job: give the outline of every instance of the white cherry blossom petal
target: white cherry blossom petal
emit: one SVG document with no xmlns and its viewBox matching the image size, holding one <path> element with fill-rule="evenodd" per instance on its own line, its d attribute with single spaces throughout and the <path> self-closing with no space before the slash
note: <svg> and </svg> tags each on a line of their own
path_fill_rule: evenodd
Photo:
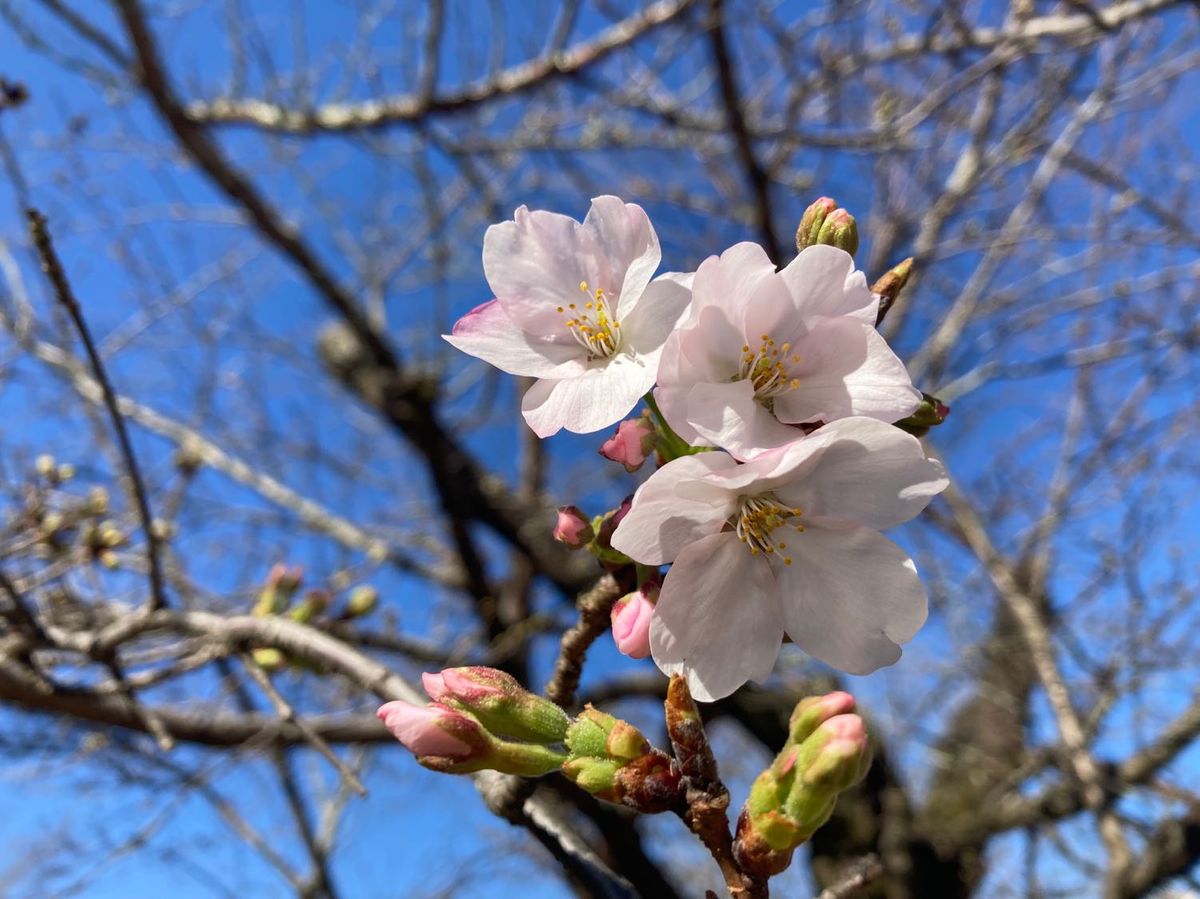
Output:
<svg viewBox="0 0 1200 899">
<path fill-rule="evenodd" d="M 611 283 L 610 265 L 603 260 L 590 234 L 582 233 L 580 224 L 567 216 L 546 211 L 530 211 L 523 206 L 514 212 L 514 220 L 493 225 L 484 233 L 483 266 L 489 284 L 509 317 L 527 332 L 562 343 L 575 342 L 566 325 L 569 310 L 572 304 L 580 306 L 589 299 L 579 287 L 586 282 L 591 290 L 601 288 L 615 297 L 621 285 Z"/>
<path fill-rule="evenodd" d="M 586 367 L 583 361 L 586 352 L 577 344 L 565 344 L 534 340 L 510 319 L 495 299 L 474 308 L 456 322 L 450 335 L 443 335 L 444 339 L 458 349 L 511 374 L 523 376 L 562 378 L 581 373 Z"/>
<path fill-rule="evenodd" d="M 627 313 L 622 312 L 622 329 L 628 333 L 627 342 L 629 349 L 644 356 L 657 356 L 662 352 L 665 343 L 678 326 L 680 320 L 688 311 L 692 295 L 690 286 L 692 278 L 690 273 L 665 273 L 647 284 L 644 292 L 632 310 Z"/>
<path fill-rule="evenodd" d="M 660 593 L 650 631 L 651 652 L 657 665 L 667 674 L 684 673 L 693 697 L 707 703 L 729 695 L 749 680 L 764 681 L 771 673 L 781 645 L 783 630 L 779 593 L 769 565 L 761 557 L 753 557 L 731 532 L 713 534 L 687 546 L 668 573 Z"/>
<path fill-rule="evenodd" d="M 635 493 L 630 510 L 617 527 L 611 539 L 613 548 L 644 564 L 658 565 L 670 562 L 690 543 L 720 531 L 733 509 L 734 498 L 709 489 L 691 498 L 678 492 L 681 485 L 693 485 L 714 472 L 736 467 L 736 463 L 727 453 L 707 452 L 674 459 L 654 473 Z"/>
<path fill-rule="evenodd" d="M 620 319 L 627 318 L 640 300 L 661 260 L 659 241 L 644 210 L 639 205 L 626 203 L 614 196 L 601 196 L 594 199 L 580 229 L 590 237 L 606 270 L 597 276 L 599 283 L 592 285 L 614 293 L 617 303 L 614 311 Z"/>
<path fill-rule="evenodd" d="M 720 445 L 737 459 L 751 459 L 765 451 L 785 446 L 804 437 L 803 430 L 782 423 L 755 399 L 754 385 L 748 379 L 728 383 L 696 383 L 688 394 L 686 409 L 687 421 L 699 435 L 715 445 Z"/>
<path fill-rule="evenodd" d="M 803 509 L 805 520 L 840 524 L 858 524 L 881 530 L 908 521 L 922 511 L 948 484 L 943 466 L 936 460 L 926 458 L 919 440 L 895 427 L 873 419 L 857 417 L 831 422 L 810 435 L 792 456 L 789 483 L 773 487 L 775 494 L 784 502 Z"/>
<path fill-rule="evenodd" d="M 793 565 L 771 564 L 780 588 L 783 614 L 788 635 L 805 652 L 838 669 L 853 674 L 867 674 L 900 659 L 900 645 L 913 638 L 927 617 L 927 595 L 911 560 L 901 548 L 872 529 L 861 527 L 840 530 L 812 527 L 787 542 Z"/>
<path fill-rule="evenodd" d="M 654 372 L 643 365 L 624 357 L 619 357 L 602 365 L 595 365 L 576 377 L 560 380 L 539 379 L 522 398 L 522 414 L 533 431 L 544 439 L 564 428 L 575 433 L 590 433 L 610 426 L 624 418 L 653 384 Z"/>
<path fill-rule="evenodd" d="M 820 319 L 809 334 L 799 340 L 793 350 L 799 361 L 792 370 L 797 386 L 774 397 L 775 412 L 781 420 L 793 423 L 827 421 L 858 415 L 894 422 L 911 415 L 920 406 L 921 394 L 913 388 L 907 370 L 874 328 L 850 316 Z"/>
<path fill-rule="evenodd" d="M 779 274 L 797 303 L 797 307 L 806 319 L 821 316 L 852 316 L 874 327 L 878 309 L 878 298 L 873 295 L 867 285 L 865 274 L 855 269 L 852 256 L 841 249 L 824 245 L 815 245 L 804 248 Z"/>
</svg>

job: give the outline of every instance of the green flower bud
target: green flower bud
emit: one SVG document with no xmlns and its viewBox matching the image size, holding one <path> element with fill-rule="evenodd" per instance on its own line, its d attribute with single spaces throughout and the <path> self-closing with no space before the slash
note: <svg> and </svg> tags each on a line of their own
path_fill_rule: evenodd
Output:
<svg viewBox="0 0 1200 899">
<path fill-rule="evenodd" d="M 301 601 L 288 612 L 288 616 L 293 620 L 299 623 L 308 623 L 326 610 L 332 602 L 332 598 L 327 590 L 315 589 L 307 592 Z"/>
<path fill-rule="evenodd" d="M 757 777 L 738 821 L 734 853 L 744 871 L 767 878 L 789 866 L 794 849 L 809 839 L 831 816 L 839 794 L 863 779 L 870 764 L 870 754 L 862 719 L 853 712 L 854 700 L 848 693 L 837 692 L 808 699 L 798 704 L 790 720 L 788 741 L 770 767 Z"/>
<path fill-rule="evenodd" d="M 796 245 L 798 251 L 818 243 L 818 234 L 828 215 L 838 208 L 836 201 L 828 197 L 821 197 L 811 204 L 804 213 L 796 233 Z"/>
<path fill-rule="evenodd" d="M 920 437 L 927 433 L 931 428 L 944 422 L 950 413 L 951 409 L 934 396 L 924 393 L 921 404 L 913 415 L 895 423 L 896 427 L 916 436 Z"/>
<path fill-rule="evenodd" d="M 565 737 L 570 758 L 562 768 L 565 775 L 583 789 L 598 798 L 632 807 L 646 813 L 656 813 L 676 808 L 682 800 L 681 773 L 670 757 L 653 747 L 637 728 L 589 705 L 571 724 Z"/>
<path fill-rule="evenodd" d="M 374 611 L 379 601 L 379 592 L 375 587 L 368 585 L 359 585 L 352 590 L 347 601 L 346 616 L 351 618 L 358 617 L 364 617 Z"/>
</svg>

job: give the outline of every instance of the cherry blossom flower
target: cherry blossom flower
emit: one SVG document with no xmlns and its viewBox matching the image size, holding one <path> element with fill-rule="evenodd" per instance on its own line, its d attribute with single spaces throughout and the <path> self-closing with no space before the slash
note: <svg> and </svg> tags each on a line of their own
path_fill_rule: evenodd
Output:
<svg viewBox="0 0 1200 899">
<path fill-rule="evenodd" d="M 901 549 L 877 531 L 913 518 L 948 484 L 941 463 L 925 458 L 919 440 L 886 423 L 863 417 L 847 417 L 824 426 L 811 435 L 741 465 L 725 452 L 707 452 L 678 458 L 657 471 L 636 491 L 630 511 L 612 536 L 613 547 L 645 565 L 673 563 L 661 590 L 649 634 L 653 659 L 665 673 L 685 673 L 695 698 L 709 701 L 727 696 L 749 679 L 763 681 L 772 670 L 785 632 L 805 652 L 843 671 L 861 675 L 893 662 L 926 619 L 927 597 L 912 561 Z"/>
<path fill-rule="evenodd" d="M 761 247 L 743 242 L 703 262 L 693 278 L 691 310 L 682 327 L 670 336 L 663 351 L 655 397 L 668 422 L 680 437 L 692 444 L 721 446 L 738 459 L 748 459 L 765 450 L 779 447 L 801 436 L 795 424 L 825 422 L 858 415 L 893 423 L 914 413 L 921 400 L 903 365 L 874 328 L 878 302 L 848 253 L 827 245 L 808 246 L 779 273 Z"/>
<path fill-rule="evenodd" d="M 593 432 L 618 422 L 654 384 L 663 343 L 686 309 L 689 297 L 687 276 L 668 274 L 652 281 L 661 257 L 658 239 L 643 209 L 610 196 L 595 197 L 583 223 L 555 213 L 517 208 L 513 220 L 491 226 L 484 236 L 483 269 L 496 298 L 474 309 L 458 321 L 445 339 L 456 347 L 507 372 L 538 379 L 523 397 L 522 412 L 531 429 L 544 438 L 563 428 L 579 433 Z"/>
</svg>

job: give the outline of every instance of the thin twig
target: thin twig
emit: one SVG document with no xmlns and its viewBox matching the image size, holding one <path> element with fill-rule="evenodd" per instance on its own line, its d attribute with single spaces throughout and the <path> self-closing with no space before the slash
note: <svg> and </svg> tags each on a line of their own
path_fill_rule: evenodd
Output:
<svg viewBox="0 0 1200 899">
<path fill-rule="evenodd" d="M 858 890 L 867 885 L 884 873 L 884 868 L 878 856 L 870 854 L 855 861 L 837 882 L 824 889 L 816 899 L 847 899 Z"/>
<path fill-rule="evenodd" d="M 311 746 L 329 762 L 354 792 L 361 796 L 367 796 L 367 790 L 359 778 L 332 749 L 328 743 L 299 716 L 274 685 L 267 674 L 246 653 L 240 653 L 239 658 L 247 672 L 275 707 L 281 718 L 297 727 Z"/>
<path fill-rule="evenodd" d="M 50 282 L 56 299 L 65 308 L 79 333 L 95 377 L 101 388 L 105 405 L 117 436 L 119 448 L 132 485 L 135 502 L 146 543 L 146 552 L 151 591 L 149 610 L 154 611 L 168 607 L 160 558 L 160 542 L 154 527 L 146 489 L 123 417 L 118 407 L 117 397 L 83 316 L 81 307 L 71 287 L 51 239 L 45 216 L 31 207 L 27 212 L 30 233 L 43 271 Z"/>
</svg>

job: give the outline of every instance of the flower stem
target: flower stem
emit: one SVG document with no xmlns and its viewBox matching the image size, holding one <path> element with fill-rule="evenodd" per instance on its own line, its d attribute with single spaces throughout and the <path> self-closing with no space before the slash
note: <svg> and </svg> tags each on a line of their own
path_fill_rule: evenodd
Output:
<svg viewBox="0 0 1200 899">
<path fill-rule="evenodd" d="M 676 434 L 667 422 L 653 397 L 652 392 L 647 392 L 643 399 L 653 415 L 658 433 L 658 449 L 665 462 L 706 450 L 706 447 L 693 447 Z"/>
</svg>

